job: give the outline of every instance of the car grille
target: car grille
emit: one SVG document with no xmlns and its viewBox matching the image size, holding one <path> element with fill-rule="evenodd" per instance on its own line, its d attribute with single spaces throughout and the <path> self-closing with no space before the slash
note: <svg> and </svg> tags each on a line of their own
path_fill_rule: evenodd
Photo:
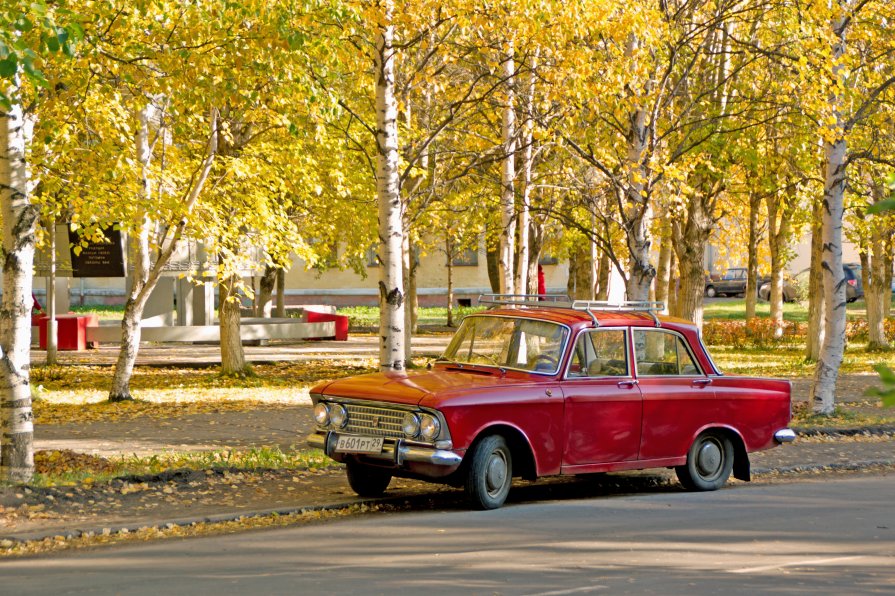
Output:
<svg viewBox="0 0 895 596">
<path fill-rule="evenodd" d="M 402 427 L 403 417 L 405 412 L 401 410 L 350 403 L 343 403 L 348 412 L 348 422 L 343 432 L 395 438 L 404 438 Z"/>
</svg>

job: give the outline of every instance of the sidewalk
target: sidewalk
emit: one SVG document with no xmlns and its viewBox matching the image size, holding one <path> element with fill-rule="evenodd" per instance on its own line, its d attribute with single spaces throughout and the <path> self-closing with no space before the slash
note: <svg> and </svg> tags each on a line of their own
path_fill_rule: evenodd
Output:
<svg viewBox="0 0 895 596">
<path fill-rule="evenodd" d="M 254 363 L 326 360 L 336 358 L 343 360 L 365 360 L 378 358 L 379 349 L 378 336 L 371 334 L 352 334 L 347 341 L 328 340 L 296 342 L 272 341 L 266 346 L 244 346 L 247 362 Z M 195 367 L 220 365 L 220 345 L 175 343 L 158 344 L 142 343 L 136 361 L 136 366 L 174 366 Z M 59 351 L 57 359 L 60 365 L 88 365 L 111 366 L 115 364 L 119 351 L 119 344 L 102 344 L 98 348 L 79 352 L 73 351 Z M 443 352 L 451 338 L 450 334 L 414 335 L 412 342 L 414 356 L 434 358 Z M 40 364 L 46 361 L 46 352 L 42 350 L 31 350 L 31 363 Z"/>
</svg>

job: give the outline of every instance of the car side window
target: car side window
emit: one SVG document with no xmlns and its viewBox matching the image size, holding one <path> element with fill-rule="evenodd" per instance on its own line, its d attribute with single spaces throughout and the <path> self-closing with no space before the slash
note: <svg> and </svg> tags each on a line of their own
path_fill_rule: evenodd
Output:
<svg viewBox="0 0 895 596">
<path fill-rule="evenodd" d="M 634 330 L 634 337 L 635 356 L 638 374 L 642 376 L 689 376 L 701 374 L 682 338 L 678 335 L 661 330 Z"/>
<path fill-rule="evenodd" d="M 578 337 L 569 370 L 568 377 L 573 378 L 588 378 L 614 376 L 628 376 L 628 371 L 626 341 L 626 334 L 624 329 L 609 329 L 584 332 Z"/>
</svg>

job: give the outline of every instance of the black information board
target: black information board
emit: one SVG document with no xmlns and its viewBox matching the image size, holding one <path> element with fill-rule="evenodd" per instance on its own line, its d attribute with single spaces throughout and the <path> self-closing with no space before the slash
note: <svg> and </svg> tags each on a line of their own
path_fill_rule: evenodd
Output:
<svg viewBox="0 0 895 596">
<path fill-rule="evenodd" d="M 107 241 L 101 242 L 91 242 L 86 246 L 82 246 L 79 255 L 74 251 L 75 247 L 80 246 L 81 240 L 76 231 L 69 231 L 69 236 L 73 277 L 125 277 L 126 268 L 124 257 L 124 245 L 121 231 L 111 227 L 103 230 Z"/>
</svg>

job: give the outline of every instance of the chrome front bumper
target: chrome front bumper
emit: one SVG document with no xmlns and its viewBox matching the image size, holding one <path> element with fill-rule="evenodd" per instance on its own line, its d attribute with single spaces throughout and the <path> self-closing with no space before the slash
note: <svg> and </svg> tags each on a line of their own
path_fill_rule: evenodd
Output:
<svg viewBox="0 0 895 596">
<path fill-rule="evenodd" d="M 786 428 L 777 431 L 774 435 L 774 439 L 779 443 L 788 443 L 794 441 L 796 437 L 796 433 L 792 429 Z"/>
<path fill-rule="evenodd" d="M 384 443 L 382 452 L 375 454 L 362 454 L 364 458 L 374 459 L 392 463 L 396 466 L 400 466 L 407 462 L 425 463 L 442 466 L 458 466 L 462 461 L 462 457 L 451 451 L 416 445 L 407 445 L 402 439 L 390 439 Z M 321 449 L 328 457 L 334 457 L 334 448 L 338 435 L 335 431 L 313 432 L 307 439 L 309 447 Z"/>
</svg>

